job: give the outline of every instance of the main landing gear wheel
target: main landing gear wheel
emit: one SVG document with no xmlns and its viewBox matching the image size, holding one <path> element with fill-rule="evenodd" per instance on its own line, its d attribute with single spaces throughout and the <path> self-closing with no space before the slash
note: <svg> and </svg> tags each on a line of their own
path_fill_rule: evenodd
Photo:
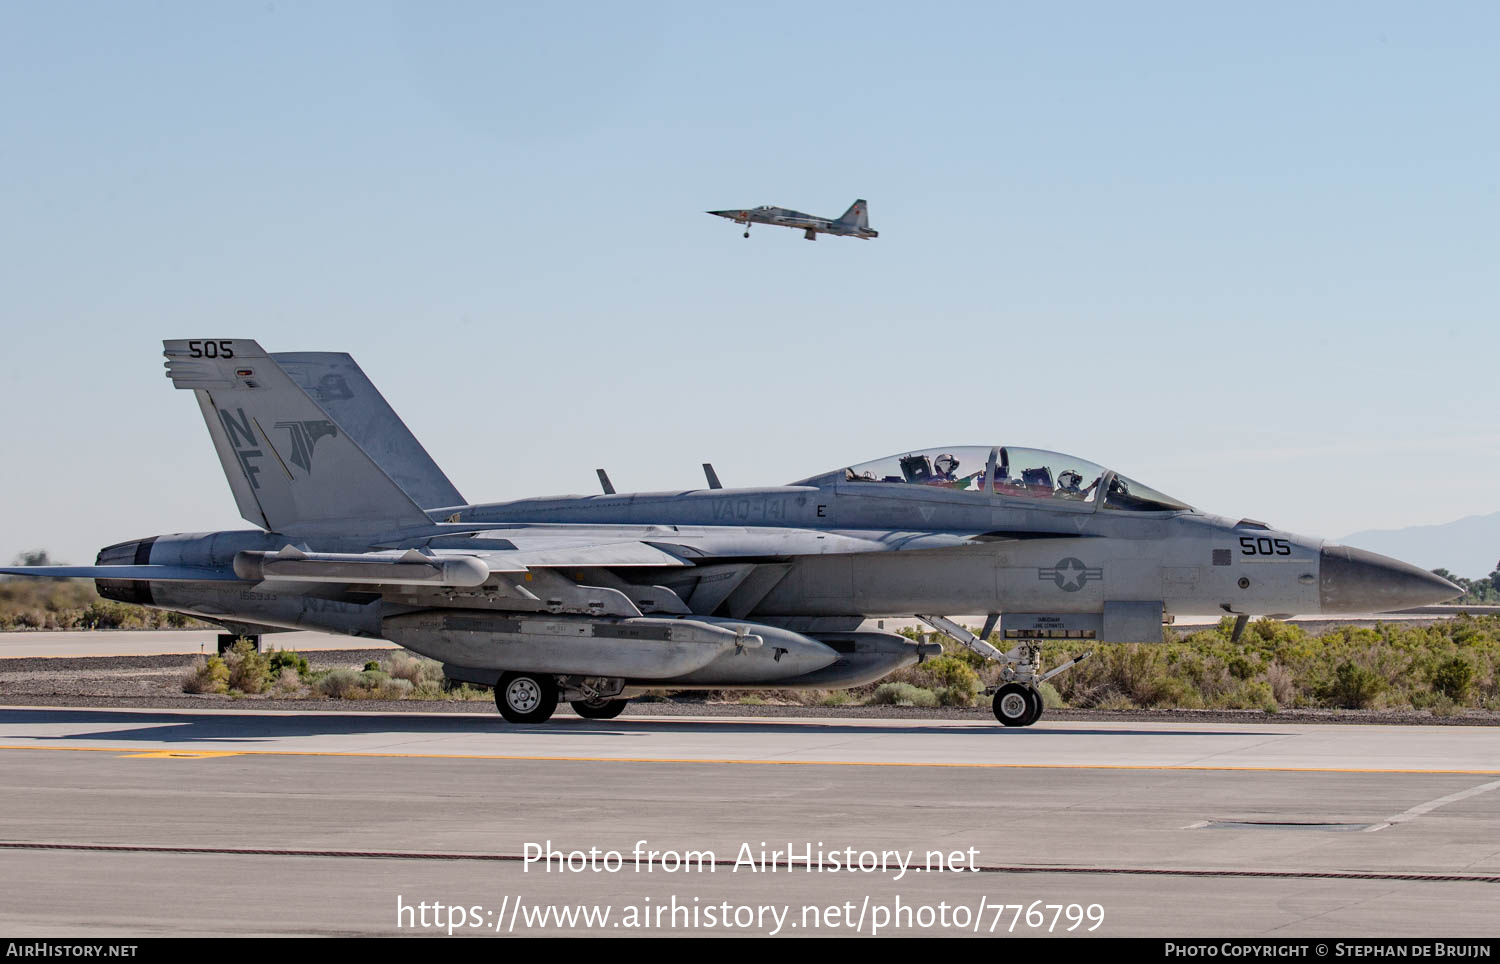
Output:
<svg viewBox="0 0 1500 964">
<path fill-rule="evenodd" d="M 621 714 L 629 701 L 624 699 L 601 699 L 597 700 L 579 700 L 571 701 L 570 705 L 574 712 L 581 717 L 588 719 L 606 720 L 615 718 Z"/>
<path fill-rule="evenodd" d="M 997 690 L 994 696 L 992 706 L 994 714 L 998 721 L 1009 727 L 1021 727 L 1030 725 L 1041 717 L 1043 710 L 1043 703 L 1039 693 L 1030 687 L 1017 683 L 1008 683 Z"/>
<path fill-rule="evenodd" d="M 533 724 L 546 722 L 552 715 L 558 703 L 557 685 L 551 676 L 530 673 L 508 672 L 500 677 L 494 688 L 496 705 L 503 718 L 508 722 L 519 724 Z"/>
</svg>

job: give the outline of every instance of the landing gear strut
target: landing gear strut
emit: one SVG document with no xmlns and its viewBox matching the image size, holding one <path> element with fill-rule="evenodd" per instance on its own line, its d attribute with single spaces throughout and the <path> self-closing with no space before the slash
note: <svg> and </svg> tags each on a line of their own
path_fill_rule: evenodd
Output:
<svg viewBox="0 0 1500 964">
<path fill-rule="evenodd" d="M 1043 715 L 1044 705 L 1038 686 L 1042 683 L 1089 657 L 1089 651 L 1042 674 L 1040 664 L 1040 642 L 1036 640 L 1019 641 L 1015 647 L 1003 653 L 958 624 L 939 616 L 917 615 L 919 619 L 958 643 L 988 659 L 1002 663 L 1001 677 L 1004 682 L 995 692 L 992 707 L 997 720 L 1008 727 L 1024 727 L 1034 723 Z"/>
<path fill-rule="evenodd" d="M 518 724 L 539 724 L 547 721 L 555 711 L 558 701 L 558 692 L 556 683 L 550 675 L 520 672 L 507 672 L 500 677 L 494 688 L 495 699 L 499 712 L 507 722 Z"/>
</svg>

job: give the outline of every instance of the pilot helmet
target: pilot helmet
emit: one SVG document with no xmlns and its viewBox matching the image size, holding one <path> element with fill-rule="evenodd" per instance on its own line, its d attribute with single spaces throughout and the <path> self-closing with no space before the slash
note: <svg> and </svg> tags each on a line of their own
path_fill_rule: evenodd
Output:
<svg viewBox="0 0 1500 964">
<path fill-rule="evenodd" d="M 945 453 L 938 455 L 934 461 L 934 468 L 941 474 L 945 476 L 952 476 L 959 466 L 959 461 L 954 455 Z"/>
</svg>

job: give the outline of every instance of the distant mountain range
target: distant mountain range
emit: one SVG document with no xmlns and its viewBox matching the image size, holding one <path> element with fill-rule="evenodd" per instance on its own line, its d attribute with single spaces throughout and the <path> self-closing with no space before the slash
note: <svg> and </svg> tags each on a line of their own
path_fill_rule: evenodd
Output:
<svg viewBox="0 0 1500 964">
<path fill-rule="evenodd" d="M 1500 562 L 1500 512 L 1488 515 L 1468 517 L 1444 524 L 1359 532 L 1340 539 L 1341 543 L 1381 553 L 1428 569 L 1445 568 L 1457 575 L 1472 579 L 1488 575 Z"/>
</svg>

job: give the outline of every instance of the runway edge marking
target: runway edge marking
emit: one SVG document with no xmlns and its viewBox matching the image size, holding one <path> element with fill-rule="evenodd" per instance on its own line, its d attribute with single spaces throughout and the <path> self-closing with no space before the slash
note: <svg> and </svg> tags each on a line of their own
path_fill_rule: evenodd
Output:
<svg viewBox="0 0 1500 964">
<path fill-rule="evenodd" d="M 1425 802 L 1388 818 L 1384 821 L 1366 828 L 1364 832 L 1377 832 L 1404 823 L 1412 821 L 1419 817 L 1452 803 L 1495 790 L 1500 788 L 1500 781 L 1494 781 Z"/>
</svg>

